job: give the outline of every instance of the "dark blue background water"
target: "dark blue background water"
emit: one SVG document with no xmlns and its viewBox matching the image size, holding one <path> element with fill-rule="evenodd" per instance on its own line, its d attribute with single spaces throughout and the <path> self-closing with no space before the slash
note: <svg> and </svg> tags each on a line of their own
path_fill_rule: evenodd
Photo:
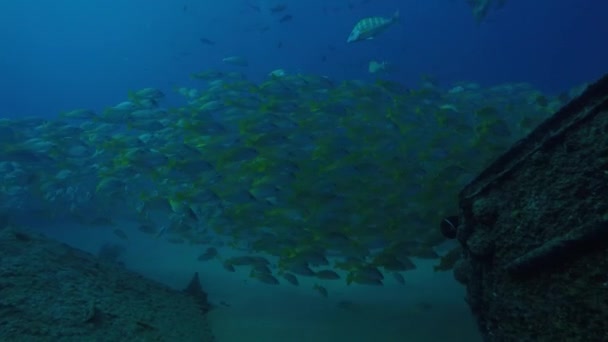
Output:
<svg viewBox="0 0 608 342">
<path fill-rule="evenodd" d="M 66 0 L 46 1 L 2 1 L 0 8 L 0 117 L 33 115 L 54 117 L 59 111 L 83 107 L 100 109 L 124 100 L 128 90 L 152 86 L 171 92 L 172 87 L 195 84 L 188 77 L 192 72 L 213 68 L 224 70 L 242 69 L 250 78 L 261 79 L 272 70 L 283 67 L 286 71 L 328 75 L 337 79 L 372 79 L 367 70 L 370 59 L 385 60 L 395 66 L 389 77 L 414 86 L 422 75 L 431 75 L 446 85 L 463 79 L 487 85 L 508 82 L 529 82 L 543 90 L 555 93 L 597 78 L 608 70 L 608 25 L 604 17 L 608 10 L 608 2 L 597 0 L 509 0 L 503 9 L 493 12 L 478 26 L 464 0 L 443 0 L 371 1 L 361 5 L 361 0 L 271 1 L 265 0 L 173 1 L 130 0 L 111 2 L 96 0 Z M 388 16 L 399 8 L 402 21 L 375 40 L 347 45 L 346 38 L 355 23 L 363 17 L 377 15 Z M 284 2 L 294 20 L 281 24 L 278 16 L 269 14 L 268 7 Z M 221 59 L 229 55 L 243 55 L 250 61 L 247 69 L 222 65 Z M 202 37 L 215 41 L 215 47 L 201 44 Z M 251 3 L 260 6 L 261 13 L 251 9 Z"/>
</svg>

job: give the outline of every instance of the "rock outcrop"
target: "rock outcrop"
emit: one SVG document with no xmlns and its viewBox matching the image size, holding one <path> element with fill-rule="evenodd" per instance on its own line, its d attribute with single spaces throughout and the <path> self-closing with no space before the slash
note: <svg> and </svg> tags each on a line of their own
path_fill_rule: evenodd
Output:
<svg viewBox="0 0 608 342">
<path fill-rule="evenodd" d="M 205 342 L 214 341 L 203 308 L 202 297 L 195 298 L 181 291 L 177 291 L 128 271 L 116 263 L 103 261 L 89 254 L 54 241 L 37 234 L 10 228 L 0 229 L 0 341 L 130 341 L 166 341 Z"/>
</svg>

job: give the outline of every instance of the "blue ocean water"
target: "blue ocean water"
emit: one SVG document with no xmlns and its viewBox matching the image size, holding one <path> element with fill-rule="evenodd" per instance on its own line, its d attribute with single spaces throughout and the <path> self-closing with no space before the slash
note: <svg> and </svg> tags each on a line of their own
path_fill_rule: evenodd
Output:
<svg viewBox="0 0 608 342">
<path fill-rule="evenodd" d="M 23 170 L 37 175 L 34 185 L 3 177 L 2 200 L 19 198 L 14 207 L 44 209 L 45 201 L 78 192 L 64 205 L 53 202 L 47 211 L 66 211 L 56 222 L 49 215 L 18 221 L 50 236 L 96 254 L 105 243 L 120 246 L 120 259 L 128 268 L 176 288 L 183 288 L 194 271 L 200 273 L 211 301 L 218 307 L 210 315 L 219 341 L 479 341 L 474 322 L 463 299 L 465 289 L 453 280 L 450 272 L 433 272 L 438 260 L 425 254 L 428 249 L 411 251 L 416 268 L 396 277 L 385 262 L 383 286 L 364 286 L 379 280 L 361 270 L 336 267 L 340 282 L 298 275 L 299 286 L 295 287 L 281 277 L 279 287 L 246 267 L 230 273 L 226 261 L 252 252 L 259 241 L 277 279 L 284 270 L 281 261 L 308 252 L 306 261 L 327 258 L 332 265 L 351 252 L 345 245 L 371 251 L 366 264 L 388 247 L 392 258 L 399 242 L 414 242 L 443 256 L 451 245 L 395 233 L 388 212 L 367 212 L 371 203 L 363 200 L 366 191 L 391 199 L 416 212 L 437 212 L 437 217 L 454 214 L 456 190 L 472 176 L 459 170 L 484 157 L 477 168 L 531 128 L 523 123 L 528 117 L 495 120 L 507 107 L 524 108 L 542 119 L 561 104 L 555 97 L 606 73 L 608 25 L 603 22 L 608 4 L 601 1 L 509 0 L 478 23 L 465 0 L 397 1 L 334 0 L 330 1 L 258 0 L 200 1 L 129 1 L 115 2 L 63 0 L 48 2 L 25 0 L 0 3 L 0 118 L 15 119 L 15 131 L 40 131 L 40 138 L 66 149 L 49 149 L 50 161 L 39 155 L 44 146 L 0 139 L 3 171 Z M 240 226 L 210 233 L 203 227 L 190 228 L 201 236 L 182 231 L 149 232 L 127 212 L 123 218 L 104 206 L 111 197 L 127 203 L 145 201 L 153 220 L 166 221 L 167 213 L 201 217 L 203 209 L 181 208 L 179 202 L 193 201 L 194 194 L 183 187 L 205 192 L 207 184 L 224 201 L 241 203 L 234 176 L 246 174 L 225 163 L 223 158 L 239 158 L 239 167 L 250 158 L 223 154 L 237 142 L 222 140 L 204 152 L 217 170 L 222 161 L 224 179 L 207 179 L 204 164 L 171 176 L 154 173 L 184 140 L 189 146 L 207 146 L 200 136 L 225 137 L 223 125 L 231 108 L 253 115 L 251 121 L 264 121 L 264 114 L 282 115 L 305 108 L 309 117 L 291 119 L 311 131 L 312 138 L 276 119 L 271 128 L 288 132 L 291 145 L 279 139 L 264 143 L 260 150 L 281 160 L 280 172 L 297 173 L 296 181 L 272 174 L 280 191 L 291 184 L 308 210 L 316 200 L 333 205 L 313 218 L 324 223 L 345 223 L 330 216 L 343 212 L 344 196 L 366 204 L 350 223 L 369 220 L 388 224 L 380 229 L 369 223 L 364 230 L 286 230 L 282 227 L 242 228 L 243 221 L 258 219 L 259 211 L 239 206 Z M 130 98 L 136 109 L 156 109 L 156 95 L 133 95 L 135 91 L 150 87 L 163 92 L 160 108 L 183 108 L 190 114 L 217 103 L 201 102 L 204 86 L 190 75 L 205 70 L 240 73 L 234 84 L 230 80 L 222 91 L 238 91 L 241 98 L 262 98 L 254 111 L 230 96 L 217 111 L 218 130 L 195 121 L 182 126 L 169 124 L 175 141 L 140 140 L 153 147 L 142 158 L 121 145 L 132 140 L 110 139 L 131 130 L 158 131 L 107 117 L 92 123 L 108 126 L 74 130 L 71 121 L 58 136 L 52 135 L 53 126 L 19 121 L 27 116 L 54 120 L 59 113 L 83 107 L 99 113 Z M 334 128 L 344 121 L 324 115 L 325 106 L 362 115 L 346 125 L 345 131 L 362 138 L 352 149 L 372 155 L 381 151 L 378 161 L 357 154 L 355 168 L 340 164 L 325 170 L 333 182 L 317 184 L 310 168 L 320 166 L 298 158 L 312 139 L 319 139 L 329 157 L 320 161 L 350 161 L 352 136 Z M 359 20 L 372 16 L 390 17 L 398 9 L 400 20 L 370 41 L 347 43 L 347 37 Z M 248 94 L 240 84 L 241 77 L 256 85 L 269 80 L 269 73 L 279 68 L 288 75 L 305 75 L 305 81 L 289 79 L 291 89 Z M 117 195 L 119 187 L 106 184 L 120 178 L 139 185 L 142 175 L 150 174 L 147 192 Z M 385 191 L 395 186 L 377 180 L 379 174 L 388 177 L 394 166 L 404 167 L 403 188 L 395 196 Z M 396 118 L 399 134 L 374 119 L 387 117 L 395 107 L 424 116 Z M 274 196 L 266 196 L 265 217 L 275 218 L 274 206 L 291 211 L 297 200 L 282 208 Z M 425 226 L 430 216 L 402 215 L 404 225 Z M 405 89 L 416 89 L 429 82 L 440 95 L 424 93 L 407 96 Z M 378 75 L 368 71 L 370 61 L 386 62 L 389 68 Z M 445 113 L 458 112 L 462 120 L 445 130 Z M 474 133 L 480 139 L 462 143 L 463 149 L 447 149 L 468 136 Z M 246 66 L 222 62 L 229 55 L 246 59 Z M 200 258 L 210 245 L 220 255 Z M 293 155 L 286 156 L 280 148 L 298 146 Z M 461 126 L 480 118 L 474 131 Z M 87 165 L 96 165 L 95 170 L 74 176 Z M 549 99 L 549 106 L 537 103 L 541 93 Z M 251 127 L 247 126 L 239 133 L 247 139 Z M 366 85 L 389 84 L 380 91 Z M 350 272 L 355 284 L 344 284 Z M 412 152 L 416 142 L 426 149 Z M 321 95 L 331 93 L 329 106 Z M 95 133 L 108 140 L 94 142 Z M 159 205 L 155 196 L 171 203 Z M 459 179 L 449 184 L 445 175 Z M 282 249 L 272 254 L 274 242 Z M 123 113 L 115 108 L 105 113 Z M 286 9 L 272 12 L 281 4 Z M 330 294 L 326 297 L 318 284 Z"/>
<path fill-rule="evenodd" d="M 195 70 L 224 67 L 220 60 L 227 55 L 246 55 L 251 65 L 244 72 L 253 79 L 261 79 L 271 70 L 282 68 L 299 72 L 320 74 L 339 79 L 368 78 L 367 63 L 372 59 L 385 60 L 396 66 L 389 77 L 409 85 L 417 84 L 421 75 L 429 75 L 444 83 L 468 80 L 490 85 L 508 82 L 528 82 L 548 92 L 559 92 L 595 78 L 604 71 L 608 53 L 602 39 L 608 34 L 608 26 L 603 24 L 602 14 L 608 5 L 601 1 L 550 0 L 528 1 L 511 0 L 500 10 L 491 12 L 481 25 L 475 22 L 465 1 L 454 0 L 410 1 L 357 1 L 307 2 L 285 1 L 294 20 L 281 24 L 267 10 L 276 3 L 272 1 L 226 1 L 219 4 L 207 1 L 186 1 L 174 2 L 134 0 L 113 5 L 102 2 L 61 1 L 43 2 L 29 0 L 3 3 L 0 25 L 0 54 L 2 116 L 55 115 L 58 111 L 83 107 L 99 109 L 121 100 L 128 90 L 151 86 L 167 89 L 189 83 L 188 75 Z M 356 45 L 346 44 L 346 38 L 356 22 L 365 16 L 389 15 L 398 9 L 401 13 L 401 23 L 375 41 Z M 201 44 L 201 37 L 217 42 L 215 46 Z"/>
</svg>

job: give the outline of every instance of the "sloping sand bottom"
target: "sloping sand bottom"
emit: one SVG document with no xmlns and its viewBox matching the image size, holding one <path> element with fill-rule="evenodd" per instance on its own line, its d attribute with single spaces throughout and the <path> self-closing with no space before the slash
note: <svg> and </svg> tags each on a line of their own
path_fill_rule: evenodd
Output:
<svg viewBox="0 0 608 342">
<path fill-rule="evenodd" d="M 319 280 L 299 276 L 300 285 L 296 287 L 281 279 L 281 285 L 267 285 L 249 277 L 249 268 L 239 268 L 234 274 L 224 270 L 219 259 L 202 262 L 195 260 L 206 246 L 175 245 L 143 234 L 132 228 L 124 225 L 119 228 L 128 234 L 128 240 L 123 240 L 112 234 L 112 229 L 83 227 L 46 227 L 38 230 L 49 236 L 95 254 L 105 242 L 122 244 L 127 248 L 123 259 L 128 268 L 178 289 L 185 287 L 194 272 L 199 272 L 204 288 L 208 292 L 210 301 L 216 305 L 209 318 L 218 342 L 265 341 L 307 342 L 342 341 L 408 342 L 447 341 L 475 342 L 481 340 L 470 312 L 464 301 L 464 288 L 453 280 L 451 272 L 437 273 L 432 271 L 433 261 L 418 260 L 418 269 L 403 274 L 407 283 L 401 284 L 387 274 L 384 286 L 346 285 L 344 280 Z M 326 287 L 330 296 L 326 298 L 312 289 L 315 283 Z M 244 252 L 219 248 L 220 256 L 244 255 Z"/>
</svg>

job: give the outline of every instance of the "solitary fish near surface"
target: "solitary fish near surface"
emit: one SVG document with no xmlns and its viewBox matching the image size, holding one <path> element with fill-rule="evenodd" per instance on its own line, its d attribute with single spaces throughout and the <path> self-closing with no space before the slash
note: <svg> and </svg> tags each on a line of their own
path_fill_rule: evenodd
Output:
<svg viewBox="0 0 608 342">
<path fill-rule="evenodd" d="M 202 261 L 207 261 L 217 257 L 218 256 L 218 252 L 216 248 L 212 247 L 208 247 L 205 252 L 201 254 L 197 257 L 197 260 Z"/>
<path fill-rule="evenodd" d="M 384 72 L 388 72 L 389 65 L 388 63 L 384 61 L 380 62 L 373 60 L 369 62 L 368 69 L 369 73 L 372 74 Z"/>
<path fill-rule="evenodd" d="M 290 283 L 295 286 L 297 286 L 299 285 L 299 281 L 298 280 L 293 274 L 289 273 L 285 273 L 284 275 L 283 273 L 283 278 L 287 280 Z"/>
<path fill-rule="evenodd" d="M 377 17 L 370 17 L 362 19 L 357 23 L 351 32 L 347 40 L 347 44 L 348 43 L 365 40 L 369 40 L 374 38 L 381 33 L 391 26 L 399 20 L 399 11 L 396 11 L 391 18 Z"/>
<path fill-rule="evenodd" d="M 405 280 L 403 276 L 399 273 L 398 272 L 394 272 L 393 275 L 395 279 L 399 284 L 404 285 L 405 285 Z"/>
<path fill-rule="evenodd" d="M 248 62 L 244 57 L 238 56 L 230 56 L 222 59 L 222 63 L 223 62 L 226 64 L 238 66 L 242 66 L 243 67 L 248 66 Z"/>
<path fill-rule="evenodd" d="M 313 289 L 319 293 L 322 296 L 326 298 L 328 297 L 328 292 L 326 288 L 317 284 L 316 283 L 313 287 Z"/>
</svg>

